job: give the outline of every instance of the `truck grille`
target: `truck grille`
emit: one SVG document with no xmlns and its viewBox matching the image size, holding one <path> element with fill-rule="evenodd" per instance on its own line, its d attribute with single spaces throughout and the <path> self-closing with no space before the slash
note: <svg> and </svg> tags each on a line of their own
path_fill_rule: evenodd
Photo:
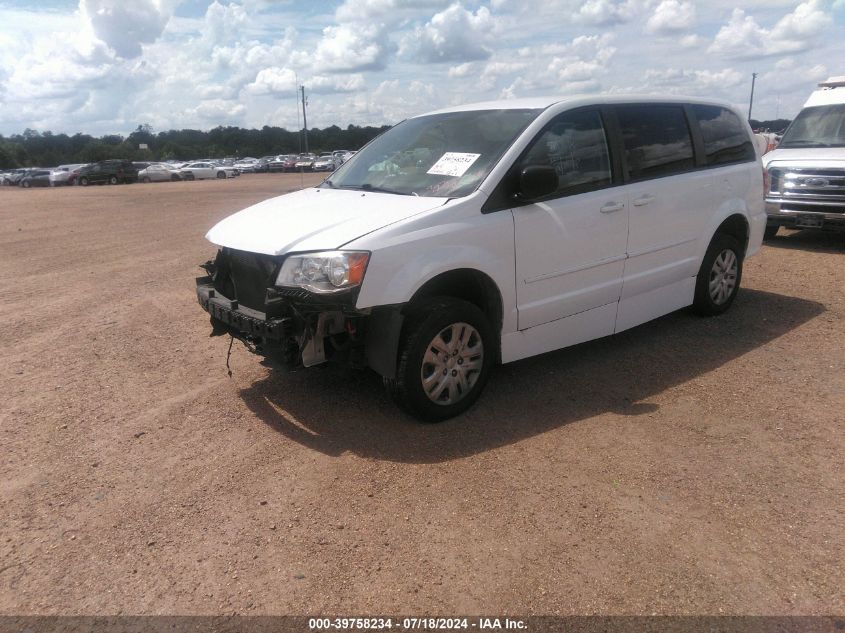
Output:
<svg viewBox="0 0 845 633">
<path fill-rule="evenodd" d="M 780 201 L 782 210 L 803 213 L 845 213 L 845 169 L 793 168 L 772 168 L 770 172 L 771 185 L 770 198 Z"/>
<path fill-rule="evenodd" d="M 264 312 L 267 288 L 272 286 L 278 270 L 279 258 L 271 256 L 224 248 L 218 252 L 215 263 L 214 286 L 216 290 L 229 299 L 235 299 L 247 307 Z"/>
</svg>

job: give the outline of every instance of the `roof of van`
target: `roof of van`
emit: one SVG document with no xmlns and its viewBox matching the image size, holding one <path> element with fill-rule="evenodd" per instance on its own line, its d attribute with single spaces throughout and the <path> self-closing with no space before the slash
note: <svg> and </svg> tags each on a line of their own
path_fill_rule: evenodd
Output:
<svg viewBox="0 0 845 633">
<path fill-rule="evenodd" d="M 820 88 L 813 92 L 805 103 L 804 107 L 810 107 L 837 104 L 845 103 L 845 76 L 831 77 L 825 81 L 818 84 Z"/>
<path fill-rule="evenodd" d="M 454 112 L 484 110 L 515 109 L 545 109 L 553 105 L 562 103 L 576 107 L 584 105 L 599 105 L 621 103 L 694 103 L 722 106 L 734 110 L 733 105 L 723 101 L 703 98 L 672 95 L 661 95 L 616 94 L 612 95 L 580 95 L 536 97 L 472 103 L 444 108 L 432 112 L 422 113 L 418 116 Z"/>
</svg>

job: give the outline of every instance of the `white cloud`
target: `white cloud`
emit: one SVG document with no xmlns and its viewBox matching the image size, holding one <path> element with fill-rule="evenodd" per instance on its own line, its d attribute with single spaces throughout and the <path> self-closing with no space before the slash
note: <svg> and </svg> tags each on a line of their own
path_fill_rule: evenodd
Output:
<svg viewBox="0 0 845 633">
<path fill-rule="evenodd" d="M 351 75 L 315 76 L 309 79 L 304 82 L 306 89 L 318 94 L 347 93 L 362 91 L 366 85 L 362 74 L 352 74 Z"/>
<path fill-rule="evenodd" d="M 162 34 L 172 13 L 176 0 L 133 0 L 129 2 L 122 0 L 80 0 L 80 12 L 90 24 L 94 34 L 121 58 L 137 58 L 142 52 L 142 45 L 154 43 Z"/>
<path fill-rule="evenodd" d="M 206 122 L 210 121 L 217 125 L 225 123 L 239 123 L 246 110 L 244 105 L 223 100 L 207 100 L 201 102 L 198 106 L 188 111 L 188 114 L 198 117 Z"/>
<path fill-rule="evenodd" d="M 254 81 L 246 86 L 245 90 L 251 94 L 260 95 L 292 95 L 297 91 L 298 87 L 297 77 L 294 71 L 288 68 L 271 67 L 259 71 Z"/>
<path fill-rule="evenodd" d="M 832 16 L 825 12 L 820 0 L 807 0 L 796 7 L 794 11 L 784 16 L 770 29 L 762 28 L 754 18 L 738 8 L 734 9 L 729 22 L 719 30 L 707 52 L 738 59 L 746 59 L 800 52 L 809 49 L 815 45 L 818 37 L 832 22 Z"/>
<path fill-rule="evenodd" d="M 377 70 L 385 68 L 389 46 L 384 28 L 378 24 L 342 25 L 325 27 L 322 39 L 317 46 L 314 56 L 314 67 L 321 72 L 350 72 L 366 70 Z"/>
<path fill-rule="evenodd" d="M 716 71 L 706 70 L 687 70 L 675 68 L 662 69 L 645 71 L 644 80 L 647 86 L 659 88 L 663 91 L 700 95 L 724 94 L 728 90 L 741 84 L 746 80 L 746 76 L 733 68 L 727 68 Z"/>
<path fill-rule="evenodd" d="M 686 31 L 692 27 L 695 21 L 696 10 L 694 4 L 689 0 L 661 0 L 646 23 L 646 32 L 654 34 L 666 35 Z"/>
<path fill-rule="evenodd" d="M 607 26 L 627 22 L 633 19 L 639 10 L 638 3 L 634 0 L 586 0 L 577 10 L 574 15 L 575 19 L 587 24 Z"/>
<path fill-rule="evenodd" d="M 474 12 L 468 11 L 457 2 L 435 15 L 425 25 L 418 27 L 404 39 L 400 50 L 401 54 L 427 63 L 450 62 L 461 62 L 486 59 L 491 55 L 491 45 L 497 29 L 496 20 L 485 6 Z"/>
</svg>

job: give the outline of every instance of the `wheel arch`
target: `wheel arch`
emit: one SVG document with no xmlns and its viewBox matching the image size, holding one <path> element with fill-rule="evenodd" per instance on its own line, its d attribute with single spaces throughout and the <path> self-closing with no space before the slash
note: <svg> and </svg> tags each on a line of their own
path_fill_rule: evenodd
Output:
<svg viewBox="0 0 845 633">
<path fill-rule="evenodd" d="M 750 224 L 744 214 L 735 212 L 723 220 L 716 229 L 711 240 L 717 235 L 722 234 L 726 234 L 735 238 L 743 246 L 743 257 L 748 249 L 750 234 Z"/>
<path fill-rule="evenodd" d="M 404 332 L 404 320 L 421 302 L 434 297 L 448 297 L 465 300 L 479 308 L 488 318 L 495 334 L 495 362 L 500 363 L 501 336 L 504 313 L 503 299 L 496 282 L 487 274 L 475 268 L 456 268 L 435 275 L 423 283 L 405 304 L 375 308 L 371 317 L 370 335 L 367 340 L 367 356 L 370 367 L 386 378 L 395 378 L 399 345 Z"/>
</svg>

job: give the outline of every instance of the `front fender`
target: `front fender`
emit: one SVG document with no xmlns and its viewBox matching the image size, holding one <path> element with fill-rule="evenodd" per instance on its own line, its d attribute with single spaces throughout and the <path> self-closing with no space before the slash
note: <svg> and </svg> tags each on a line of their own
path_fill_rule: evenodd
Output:
<svg viewBox="0 0 845 633">
<path fill-rule="evenodd" d="M 358 309 L 407 303 L 426 282 L 443 273 L 459 269 L 470 269 L 480 271 L 492 279 L 501 294 L 503 307 L 503 332 L 516 330 L 514 274 L 513 217 L 509 211 L 483 215 L 479 213 L 465 220 L 429 226 L 409 231 L 397 231 L 391 235 L 375 236 L 359 244 L 372 253 L 357 302 Z M 360 247 L 357 242 L 348 246 Z"/>
</svg>

